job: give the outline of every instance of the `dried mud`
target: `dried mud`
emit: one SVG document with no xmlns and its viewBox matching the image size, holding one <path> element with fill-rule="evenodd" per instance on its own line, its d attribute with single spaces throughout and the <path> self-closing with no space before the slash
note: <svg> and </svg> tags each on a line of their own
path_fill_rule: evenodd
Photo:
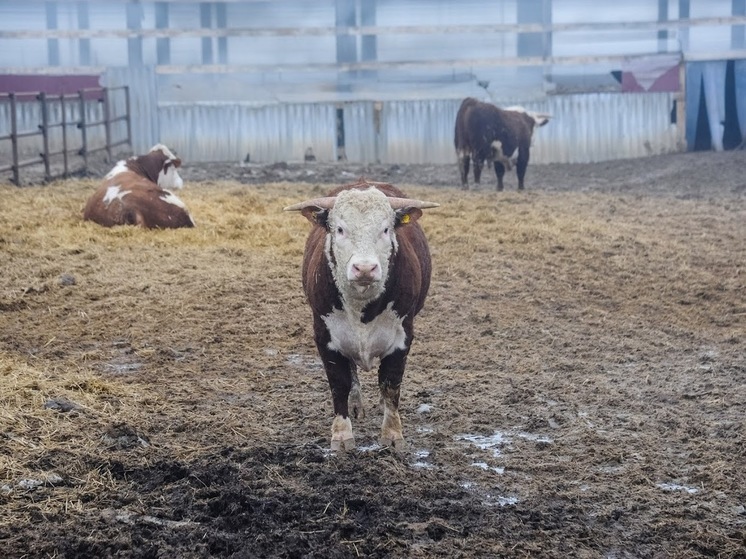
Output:
<svg viewBox="0 0 746 559">
<path fill-rule="evenodd" d="M 198 221 L 194 230 L 144 231 L 133 228 L 105 229 L 80 221 L 80 210 L 97 181 L 86 179 L 22 188 L 0 184 L 0 548 L 4 557 L 417 557 L 746 558 L 746 152 L 680 154 L 586 165 L 529 166 L 526 192 L 515 192 L 515 174 L 507 175 L 507 192 L 495 193 L 491 172 L 480 191 L 461 192 L 455 164 L 438 166 L 282 164 L 185 166 L 183 198 Z M 308 224 L 301 216 L 281 213 L 282 206 L 362 176 L 395 183 L 412 195 L 442 203 L 420 219 L 433 251 L 433 281 L 426 307 L 415 323 L 416 334 L 403 384 L 401 410 L 409 451 L 397 453 L 375 446 L 381 419 L 374 375 L 361 375 L 368 415 L 354 424 L 359 449 L 338 455 L 328 451 L 332 411 L 325 377 L 312 343 L 310 317 L 300 289 L 300 262 Z"/>
</svg>

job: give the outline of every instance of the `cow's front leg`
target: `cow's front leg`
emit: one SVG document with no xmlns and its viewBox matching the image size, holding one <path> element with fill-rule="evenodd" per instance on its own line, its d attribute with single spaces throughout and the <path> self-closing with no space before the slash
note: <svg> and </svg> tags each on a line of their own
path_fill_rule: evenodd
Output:
<svg viewBox="0 0 746 559">
<path fill-rule="evenodd" d="M 529 151 L 528 146 L 524 148 L 519 150 L 519 152 L 516 165 L 516 169 L 518 181 L 518 190 L 524 190 L 524 178 L 526 173 L 527 167 L 529 160 Z"/>
<path fill-rule="evenodd" d="M 355 443 L 349 411 L 349 398 L 353 383 L 353 376 L 355 376 L 355 365 L 348 359 L 340 353 L 328 348 L 328 340 L 322 336 L 317 342 L 317 347 L 325 369 L 331 392 L 335 417 L 332 424 L 331 450 L 350 450 L 355 447 Z"/>
<path fill-rule="evenodd" d="M 403 450 L 407 447 L 403 437 L 402 425 L 399 410 L 400 388 L 406 362 L 407 352 L 403 350 L 397 350 L 392 354 L 382 359 L 379 369 L 379 383 L 384 413 L 381 431 L 380 444 L 384 446 L 391 446 L 397 450 Z"/>
</svg>

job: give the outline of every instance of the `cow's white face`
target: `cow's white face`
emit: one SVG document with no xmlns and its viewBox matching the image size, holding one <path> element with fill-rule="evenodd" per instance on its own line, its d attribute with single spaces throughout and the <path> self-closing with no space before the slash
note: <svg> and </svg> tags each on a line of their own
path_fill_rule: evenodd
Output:
<svg viewBox="0 0 746 559">
<path fill-rule="evenodd" d="M 179 189 L 183 187 L 183 181 L 178 172 L 178 170 L 172 159 L 170 159 L 165 162 L 163 167 L 158 176 L 158 186 L 163 189 Z"/>
<path fill-rule="evenodd" d="M 183 181 L 178 172 L 177 168 L 181 165 L 181 161 L 168 147 L 163 144 L 155 144 L 148 152 L 153 152 L 160 151 L 166 159 L 160 172 L 159 172 L 157 184 L 161 189 L 179 189 L 183 187 Z"/>
<path fill-rule="evenodd" d="M 337 286 L 346 301 L 370 301 L 381 295 L 388 275 L 391 255 L 398 247 L 394 230 L 395 224 L 395 213 L 385 195 L 374 187 L 366 190 L 343 190 L 337 197 L 334 206 L 329 212 L 327 220 L 326 254 Z"/>
</svg>

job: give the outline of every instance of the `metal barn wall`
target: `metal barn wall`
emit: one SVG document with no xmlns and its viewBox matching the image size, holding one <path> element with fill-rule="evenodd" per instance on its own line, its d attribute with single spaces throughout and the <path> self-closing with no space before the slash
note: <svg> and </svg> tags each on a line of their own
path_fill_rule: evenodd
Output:
<svg viewBox="0 0 746 559">
<path fill-rule="evenodd" d="M 308 147 L 312 147 L 318 161 L 336 161 L 335 104 L 294 104 L 257 107 L 237 104 L 172 104 L 159 108 L 161 136 L 158 140 L 174 148 L 187 162 L 212 161 L 242 161 L 248 152 L 252 162 L 300 161 Z M 533 163 L 582 163 L 644 156 L 677 151 L 677 129 L 670 121 L 674 98 L 673 93 L 598 93 L 557 96 L 524 105 L 527 109 L 552 115 L 551 122 L 535 131 L 531 157 Z M 390 101 L 381 104 L 379 133 L 375 121 L 375 104 L 371 101 L 344 104 L 345 144 L 348 160 L 357 162 L 408 163 L 448 163 L 454 161 L 453 135 L 454 119 L 461 100 Z"/>
<path fill-rule="evenodd" d="M 102 86 L 111 88 L 128 85 L 130 89 L 130 110 L 132 118 L 132 148 L 135 153 L 144 153 L 156 143 L 160 135 L 158 111 L 158 91 L 155 72 L 153 67 L 143 66 L 132 66 L 128 67 L 109 67 L 102 76 L 101 81 Z M 117 115 L 125 114 L 125 108 L 119 100 L 113 108 Z"/>
<path fill-rule="evenodd" d="M 336 105 L 327 103 L 285 104 L 262 106 L 233 103 L 209 104 L 166 104 L 146 111 L 136 103 L 133 107 L 133 134 L 139 129 L 134 153 L 142 153 L 159 141 L 175 149 L 187 163 L 214 161 L 243 161 L 248 153 L 251 162 L 300 161 L 310 146 L 319 161 L 336 161 Z M 552 96 L 542 101 L 525 103 L 526 109 L 553 115 L 549 123 L 535 131 L 531 158 L 533 163 L 582 163 L 644 156 L 677 151 L 677 128 L 670 121 L 674 98 L 672 93 L 598 93 Z M 357 102 L 344 104 L 345 146 L 348 160 L 355 162 L 410 163 L 448 163 L 454 161 L 453 127 L 460 100 L 424 100 L 377 103 Z M 19 103 L 20 130 L 36 129 L 41 120 L 39 103 Z M 41 137 L 22 141 L 22 157 L 36 157 L 41 150 Z M 86 108 L 87 121 L 102 120 L 102 103 L 88 102 Z M 93 145 L 104 145 L 104 127 L 95 127 L 88 130 L 89 140 Z M 9 133 L 4 128 L 10 120 L 8 104 L 0 104 L 0 134 Z M 79 119 L 79 104 L 66 104 L 66 118 L 69 123 Z M 58 129 L 50 138 L 51 150 L 61 150 L 61 139 Z M 59 105 L 51 103 L 50 122 L 61 120 Z M 0 143 L 0 157 L 10 157 L 10 142 Z M 114 138 L 124 137 L 124 131 L 114 128 Z M 78 147 L 73 141 L 70 149 Z"/>
<path fill-rule="evenodd" d="M 251 162 L 271 162 L 295 160 L 302 160 L 306 149 L 312 147 L 318 160 L 335 161 L 335 106 L 326 104 L 286 104 L 259 107 L 234 103 L 218 104 L 171 104 L 160 107 L 158 111 L 161 133 L 158 140 L 175 149 L 185 162 L 230 161 L 243 161 L 248 153 Z"/>
</svg>

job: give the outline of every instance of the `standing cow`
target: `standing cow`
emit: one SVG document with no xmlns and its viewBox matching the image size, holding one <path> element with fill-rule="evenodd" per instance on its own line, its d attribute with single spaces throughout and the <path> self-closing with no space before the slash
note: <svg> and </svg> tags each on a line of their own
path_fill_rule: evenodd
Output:
<svg viewBox="0 0 746 559">
<path fill-rule="evenodd" d="M 183 188 L 183 181 L 178 172 L 181 162 L 165 145 L 157 144 L 146 154 L 119 161 L 106 176 L 103 183 L 91 196 L 87 202 L 83 212 L 83 218 L 107 227 L 118 225 L 137 225 L 147 228 L 169 228 L 194 227 L 194 222 L 184 203 L 168 188 Z"/>
<path fill-rule="evenodd" d="M 314 339 L 329 381 L 335 416 L 332 426 L 331 446 L 333 450 L 349 450 L 355 446 L 350 413 L 357 418 L 364 415 L 357 369 L 370 371 L 378 360 L 378 380 L 384 411 L 380 440 L 382 445 L 404 448 L 401 419 L 398 410 L 401 384 L 413 334 L 414 317 L 423 307 L 430 283 L 431 261 L 427 240 L 417 221 L 424 208 L 437 208 L 438 204 L 405 198 L 403 193 L 392 185 L 361 180 L 356 183 L 336 188 L 325 197 L 309 200 L 284 209 L 301 212 L 314 225 L 307 239 L 302 268 L 302 284 L 313 315 Z"/>
<path fill-rule="evenodd" d="M 468 176 L 470 159 L 473 164 L 474 180 L 476 184 L 480 184 L 481 172 L 485 161 L 493 161 L 497 180 L 497 191 L 503 190 L 503 179 L 505 172 L 515 164 L 519 190 L 524 190 L 524 179 L 530 155 L 530 150 L 534 128 L 545 125 L 550 119 L 549 115 L 527 111 L 521 107 L 513 107 L 502 109 L 469 97 L 462 102 L 457 114 L 454 133 L 454 143 L 457 156 L 462 188 L 468 190 Z"/>
</svg>

